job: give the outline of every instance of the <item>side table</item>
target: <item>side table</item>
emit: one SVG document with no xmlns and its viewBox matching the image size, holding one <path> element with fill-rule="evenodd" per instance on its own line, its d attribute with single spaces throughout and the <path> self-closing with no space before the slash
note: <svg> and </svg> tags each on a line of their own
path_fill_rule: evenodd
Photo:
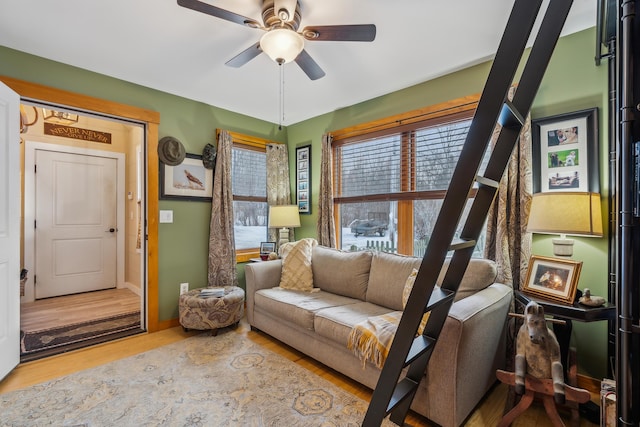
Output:
<svg viewBox="0 0 640 427">
<path fill-rule="evenodd" d="M 518 289 L 515 293 L 516 300 L 524 306 L 531 301 L 534 301 L 544 308 L 545 314 L 552 315 L 566 321 L 566 326 L 554 324 L 553 328 L 560 345 L 563 364 L 566 363 L 567 359 L 572 328 L 572 321 L 588 322 L 605 320 L 610 321 L 615 320 L 616 314 L 616 309 L 615 305 L 608 302 L 599 307 L 590 307 L 582 305 L 576 302 L 572 305 L 559 303 L 526 294 Z M 612 354 L 608 354 L 609 359 Z"/>
</svg>

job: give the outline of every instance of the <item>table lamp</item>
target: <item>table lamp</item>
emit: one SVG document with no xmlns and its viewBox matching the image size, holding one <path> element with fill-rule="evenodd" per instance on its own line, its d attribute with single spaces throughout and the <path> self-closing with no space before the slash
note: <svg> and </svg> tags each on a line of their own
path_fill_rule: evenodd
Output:
<svg viewBox="0 0 640 427">
<path fill-rule="evenodd" d="M 559 192 L 549 192 L 537 193 L 533 195 L 527 228 L 527 232 L 546 234 L 560 234 L 560 238 L 552 239 L 555 256 L 572 257 L 574 240 L 566 238 L 566 235 L 597 237 L 602 237 L 603 233 L 600 194 L 589 192 Z"/>
<path fill-rule="evenodd" d="M 270 206 L 269 211 L 269 228 L 280 228 L 279 233 L 278 248 L 289 241 L 289 228 L 300 227 L 300 219 L 297 205 L 279 205 L 275 206 Z"/>
</svg>

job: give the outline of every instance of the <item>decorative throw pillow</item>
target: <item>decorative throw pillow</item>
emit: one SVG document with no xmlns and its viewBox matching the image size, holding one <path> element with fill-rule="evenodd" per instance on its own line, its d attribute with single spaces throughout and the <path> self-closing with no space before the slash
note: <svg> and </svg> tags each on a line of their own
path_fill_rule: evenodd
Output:
<svg viewBox="0 0 640 427">
<path fill-rule="evenodd" d="M 414 285 L 418 270 L 414 268 L 408 277 L 405 283 L 403 290 L 402 301 L 403 309 L 405 308 L 411 292 Z M 420 325 L 418 329 L 418 333 L 420 336 L 423 332 L 430 314 L 430 312 L 428 312 L 423 315 Z"/>
<path fill-rule="evenodd" d="M 310 292 L 313 290 L 313 276 L 311 264 L 312 252 L 313 248 L 317 243 L 316 239 L 307 238 L 295 242 L 291 242 L 281 247 L 282 266 L 281 279 L 279 287 L 287 289 L 298 290 Z"/>
<path fill-rule="evenodd" d="M 278 249 L 278 253 L 281 259 L 284 259 L 288 253 L 294 246 L 296 242 L 288 242 L 286 243 L 281 245 Z"/>
</svg>

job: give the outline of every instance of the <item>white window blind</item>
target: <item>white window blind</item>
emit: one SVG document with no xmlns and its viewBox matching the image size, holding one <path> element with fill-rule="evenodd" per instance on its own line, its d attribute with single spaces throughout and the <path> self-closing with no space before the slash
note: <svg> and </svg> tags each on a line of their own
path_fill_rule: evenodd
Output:
<svg viewBox="0 0 640 427">
<path fill-rule="evenodd" d="M 334 161 L 335 175 L 339 181 L 334 195 L 342 202 L 370 200 L 372 196 L 378 199 L 395 200 L 415 198 L 412 193 L 437 191 L 443 197 L 442 192 L 447 190 L 471 124 L 471 117 L 424 127 L 389 135 L 361 139 L 336 146 Z M 485 168 L 489 152 L 487 150 L 481 168 L 481 172 Z"/>
<path fill-rule="evenodd" d="M 247 200 L 256 198 L 260 198 L 266 200 L 266 152 L 260 151 L 234 146 L 232 150 L 232 189 L 235 200 Z"/>
<path fill-rule="evenodd" d="M 415 191 L 446 190 L 450 182 L 472 120 L 469 119 L 422 129 L 415 131 L 416 160 L 415 165 L 416 169 L 415 178 Z"/>
<path fill-rule="evenodd" d="M 366 195 L 395 193 L 400 191 L 400 153 L 401 147 L 399 134 L 386 137 L 364 140 L 355 144 L 348 144 L 340 147 L 340 162 L 339 162 L 341 181 L 339 196 L 348 197 L 366 196 Z"/>
</svg>

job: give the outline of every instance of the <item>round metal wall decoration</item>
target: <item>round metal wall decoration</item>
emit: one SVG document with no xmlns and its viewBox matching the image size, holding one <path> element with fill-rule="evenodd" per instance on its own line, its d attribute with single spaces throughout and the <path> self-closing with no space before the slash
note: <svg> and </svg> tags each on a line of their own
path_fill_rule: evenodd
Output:
<svg viewBox="0 0 640 427">
<path fill-rule="evenodd" d="M 203 164 L 206 169 L 213 169 L 215 165 L 215 161 L 217 153 L 216 147 L 213 144 L 207 143 L 203 150 L 202 156 L 202 160 Z"/>
</svg>

